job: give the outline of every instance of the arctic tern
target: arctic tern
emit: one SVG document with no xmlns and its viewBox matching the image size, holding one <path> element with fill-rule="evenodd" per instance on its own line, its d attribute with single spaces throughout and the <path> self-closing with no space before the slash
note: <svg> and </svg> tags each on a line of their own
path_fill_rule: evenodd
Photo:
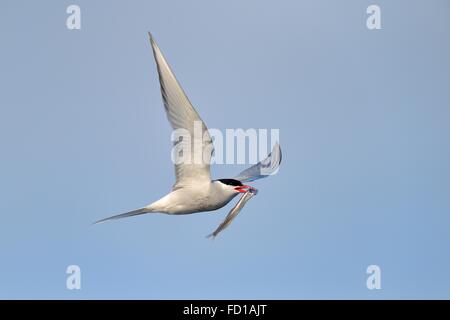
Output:
<svg viewBox="0 0 450 320">
<path fill-rule="evenodd" d="M 176 181 L 171 192 L 160 199 L 142 208 L 99 220 L 96 223 L 150 213 L 162 213 L 174 215 L 178 215 L 217 210 L 229 203 L 236 196 L 242 193 L 243 195 L 216 230 L 208 236 L 215 237 L 230 224 L 246 203 L 257 193 L 256 189 L 244 183 L 269 176 L 276 172 L 281 162 L 281 150 L 277 141 L 272 150 L 266 158 L 242 172 L 237 176 L 232 178 L 212 180 L 210 172 L 210 162 L 213 151 L 213 142 L 206 126 L 184 92 L 158 46 L 149 32 L 150 43 L 156 63 L 164 107 L 171 126 L 174 130 L 183 129 L 190 135 L 189 139 L 178 139 L 183 143 L 190 143 L 188 150 L 193 150 L 189 160 L 179 163 L 175 163 L 175 169 Z M 195 123 L 200 124 L 202 137 L 196 137 L 194 132 Z M 202 148 L 195 148 L 194 143 L 200 143 Z M 201 159 L 201 161 L 194 161 L 194 159 Z M 197 153 L 201 153 L 199 158 Z"/>
</svg>

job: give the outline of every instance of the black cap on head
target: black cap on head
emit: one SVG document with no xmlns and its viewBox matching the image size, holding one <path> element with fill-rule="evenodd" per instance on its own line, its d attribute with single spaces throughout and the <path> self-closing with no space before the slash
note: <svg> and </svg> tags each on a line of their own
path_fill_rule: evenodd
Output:
<svg viewBox="0 0 450 320">
<path fill-rule="evenodd" d="M 227 185 L 236 186 L 240 186 L 244 185 L 238 180 L 234 179 L 220 179 L 216 180 L 219 181 Z"/>
</svg>

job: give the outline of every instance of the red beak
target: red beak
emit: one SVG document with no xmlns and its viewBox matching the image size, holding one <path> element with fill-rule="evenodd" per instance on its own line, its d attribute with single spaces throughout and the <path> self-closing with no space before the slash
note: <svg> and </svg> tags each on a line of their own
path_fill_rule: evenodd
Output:
<svg viewBox="0 0 450 320">
<path fill-rule="evenodd" d="M 238 186 L 234 188 L 237 191 L 241 193 L 244 193 L 248 191 L 248 189 L 251 189 L 252 187 L 248 185 L 241 185 L 243 186 Z"/>
</svg>

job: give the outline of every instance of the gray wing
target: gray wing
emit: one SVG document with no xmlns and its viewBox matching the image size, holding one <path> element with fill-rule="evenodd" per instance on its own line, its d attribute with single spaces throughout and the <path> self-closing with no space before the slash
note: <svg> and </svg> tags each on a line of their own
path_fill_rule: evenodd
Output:
<svg viewBox="0 0 450 320">
<path fill-rule="evenodd" d="M 197 112 L 192 105 L 176 78 L 161 51 L 149 32 L 150 41 L 157 67 L 163 101 L 167 117 L 173 129 L 185 129 L 183 130 L 177 130 L 177 138 L 175 144 L 178 149 L 184 152 L 191 151 L 189 156 L 184 158 L 188 161 L 176 162 L 175 167 L 176 181 L 174 188 L 187 184 L 196 183 L 200 180 L 210 181 L 210 162 L 213 149 L 213 144 L 207 128 Z"/>
<path fill-rule="evenodd" d="M 275 174 L 278 170 L 282 159 L 282 155 L 280 145 L 276 142 L 271 152 L 267 157 L 263 160 L 243 171 L 237 176 L 233 178 L 242 182 L 248 182 L 267 177 L 267 176 Z"/>
<path fill-rule="evenodd" d="M 257 189 L 252 188 L 245 193 L 231 210 L 228 214 L 225 219 L 217 228 L 214 232 L 207 236 L 209 237 L 207 238 L 211 237 L 215 238 L 219 233 L 229 226 L 232 221 L 238 214 L 242 209 L 247 202 L 254 196 L 257 194 Z"/>
</svg>

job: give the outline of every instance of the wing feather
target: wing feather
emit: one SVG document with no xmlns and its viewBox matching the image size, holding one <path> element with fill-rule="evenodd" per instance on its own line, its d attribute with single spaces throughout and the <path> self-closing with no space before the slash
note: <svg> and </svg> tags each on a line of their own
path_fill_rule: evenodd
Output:
<svg viewBox="0 0 450 320">
<path fill-rule="evenodd" d="M 211 137 L 205 124 L 191 103 L 175 76 L 158 46 L 149 32 L 150 41 L 157 67 L 163 102 L 169 122 L 174 130 L 179 129 L 185 129 L 182 131 L 177 131 L 177 140 L 174 144 L 181 143 L 177 146 L 177 150 L 182 150 L 185 152 L 190 152 L 189 156 L 183 155 L 183 161 L 176 162 L 175 167 L 176 182 L 173 189 L 201 180 L 210 181 L 210 162 L 213 149 L 213 143 Z"/>
<path fill-rule="evenodd" d="M 242 182 L 249 182 L 275 174 L 278 170 L 282 159 L 282 155 L 280 146 L 277 142 L 273 147 L 272 151 L 266 158 L 254 165 L 241 172 L 238 176 L 233 178 Z"/>
</svg>

